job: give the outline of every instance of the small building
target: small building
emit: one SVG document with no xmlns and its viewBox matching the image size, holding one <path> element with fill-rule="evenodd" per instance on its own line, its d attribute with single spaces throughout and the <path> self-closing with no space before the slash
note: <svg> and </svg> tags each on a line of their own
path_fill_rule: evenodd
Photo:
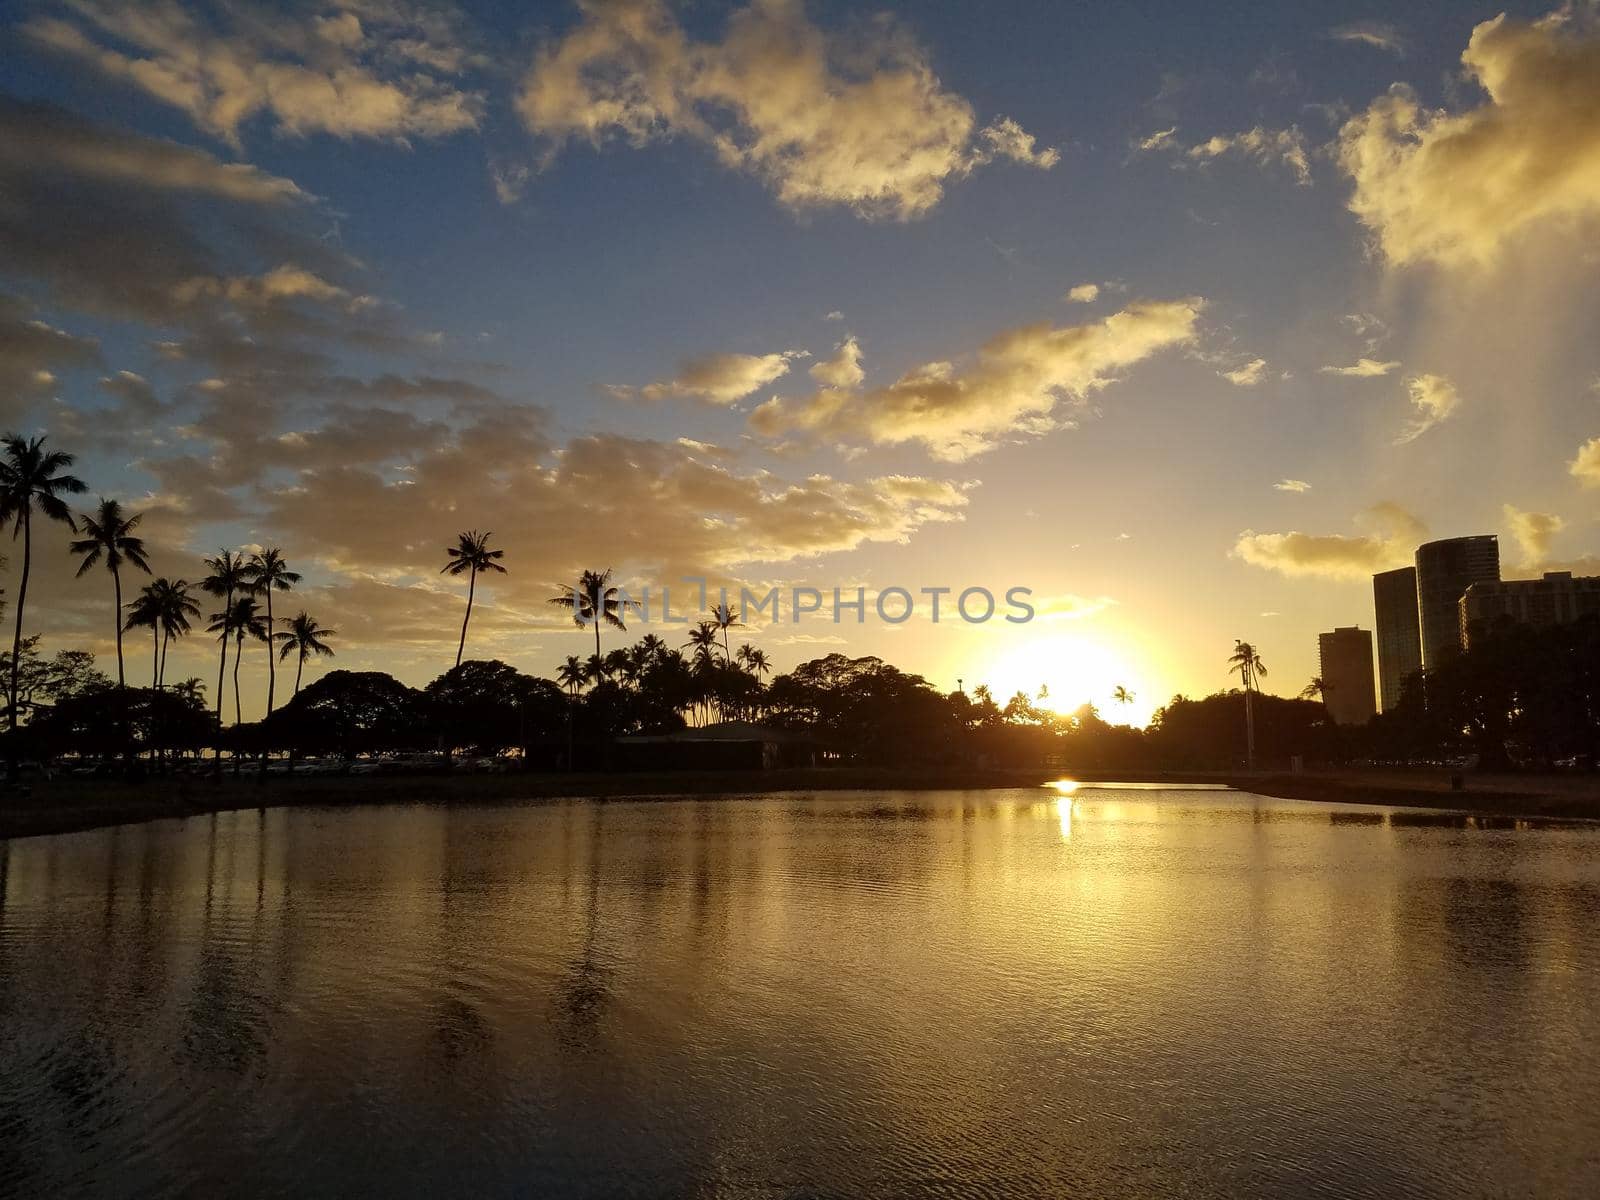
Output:
<svg viewBox="0 0 1600 1200">
<path fill-rule="evenodd" d="M 1459 602 L 1459 619 L 1463 644 L 1469 646 L 1472 629 L 1492 626 L 1499 618 L 1508 617 L 1518 623 L 1541 627 L 1571 623 L 1587 615 L 1600 613 L 1600 577 L 1575 577 L 1569 572 L 1546 572 L 1541 579 L 1509 580 L 1475 583 L 1466 589 Z"/>
<path fill-rule="evenodd" d="M 613 764 L 620 770 L 754 770 L 818 766 L 838 761 L 838 754 L 810 733 L 742 722 L 723 722 L 656 735 L 636 735 L 620 737 L 613 742 Z"/>
<path fill-rule="evenodd" d="M 1361 725 L 1371 719 L 1376 712 L 1373 661 L 1373 641 L 1371 632 L 1352 625 L 1319 634 L 1320 674 L 1324 687 L 1324 703 L 1331 719 L 1339 725 Z"/>
</svg>

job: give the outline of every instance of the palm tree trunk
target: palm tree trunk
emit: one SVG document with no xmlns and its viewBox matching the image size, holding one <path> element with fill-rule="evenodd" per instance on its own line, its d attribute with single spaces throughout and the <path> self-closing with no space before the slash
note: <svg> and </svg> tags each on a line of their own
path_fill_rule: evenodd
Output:
<svg viewBox="0 0 1600 1200">
<path fill-rule="evenodd" d="M 152 689 L 159 690 L 160 685 L 160 627 L 159 622 L 154 622 L 152 626 L 153 649 L 152 672 Z"/>
<path fill-rule="evenodd" d="M 597 662 L 599 661 L 601 652 L 600 634 L 601 614 L 601 608 L 596 606 L 594 614 L 595 646 L 595 654 Z M 599 606 L 603 607 L 604 603 L 604 598 L 602 595 Z"/>
<path fill-rule="evenodd" d="M 115 607 L 115 626 L 118 667 L 118 688 L 122 691 L 125 687 L 124 661 L 123 659 L 121 602 L 120 597 L 120 573 L 113 568 Z"/>
<path fill-rule="evenodd" d="M 163 630 L 161 660 L 157 683 L 158 690 L 164 685 L 165 665 L 167 658 L 170 641 L 170 632 Z"/>
<path fill-rule="evenodd" d="M 464 650 L 464 644 L 474 599 L 476 570 L 474 566 L 469 573 L 469 596 L 462 627 L 455 666 L 460 667 Z"/>
<path fill-rule="evenodd" d="M 242 758 L 241 747 L 238 743 L 237 732 L 242 722 L 242 707 L 240 698 L 239 677 L 239 668 L 242 657 L 242 649 L 243 637 L 239 636 L 235 649 L 233 678 L 236 706 L 236 718 L 235 723 L 236 737 L 233 755 L 234 774 L 236 778 L 239 776 Z"/>
<path fill-rule="evenodd" d="M 16 776 L 15 764 L 17 755 L 15 734 L 18 726 L 18 697 L 21 630 L 23 622 L 23 613 L 31 564 L 31 508 L 23 507 L 23 527 L 24 555 L 17 598 L 13 650 L 10 673 L 9 706 L 9 728 L 12 735 L 11 759 L 12 765 L 11 775 Z"/>
<path fill-rule="evenodd" d="M 296 698 L 300 689 L 304 663 L 306 656 L 303 647 L 297 661 L 297 668 L 293 694 Z"/>
<path fill-rule="evenodd" d="M 265 716 L 270 716 L 273 710 L 275 687 L 275 661 L 272 652 L 272 641 L 274 629 L 274 623 L 272 609 L 272 586 L 269 580 L 266 591 L 267 625 L 267 644 L 269 659 L 269 684 Z"/>
<path fill-rule="evenodd" d="M 219 673 L 217 691 L 217 718 L 219 731 L 223 720 L 226 672 L 227 646 L 229 632 L 225 626 L 220 639 L 221 647 L 219 661 Z M 230 613 L 232 608 L 232 592 L 231 587 L 226 594 L 223 612 Z"/>
</svg>

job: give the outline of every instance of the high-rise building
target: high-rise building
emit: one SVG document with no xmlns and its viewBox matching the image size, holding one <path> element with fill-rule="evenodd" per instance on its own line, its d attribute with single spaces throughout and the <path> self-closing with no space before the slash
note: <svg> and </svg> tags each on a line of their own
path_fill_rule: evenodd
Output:
<svg viewBox="0 0 1600 1200">
<path fill-rule="evenodd" d="M 1474 625 L 1489 625 L 1502 616 L 1533 626 L 1548 626 L 1573 622 L 1586 615 L 1600 613 L 1600 577 L 1573 577 L 1570 572 L 1548 572 L 1540 579 L 1503 581 L 1470 584 L 1459 602 L 1459 616 L 1463 645 L 1470 645 L 1470 633 Z"/>
<path fill-rule="evenodd" d="M 1332 721 L 1342 725 L 1363 724 L 1375 714 L 1372 633 L 1357 627 L 1337 627 L 1332 631 L 1319 634 L 1320 676 L 1324 686 L 1324 702 Z"/>
<path fill-rule="evenodd" d="M 1493 583 L 1499 580 L 1498 539 L 1493 535 L 1477 535 L 1430 542 L 1418 547 L 1415 554 L 1416 578 L 1423 669 L 1431 670 L 1461 650 L 1460 600 L 1469 587 L 1476 583 Z"/>
<path fill-rule="evenodd" d="M 1398 705 L 1404 680 L 1421 669 L 1421 644 L 1415 567 L 1405 567 L 1377 574 L 1373 576 L 1378 668 L 1381 682 L 1383 711 L 1392 711 Z"/>
</svg>

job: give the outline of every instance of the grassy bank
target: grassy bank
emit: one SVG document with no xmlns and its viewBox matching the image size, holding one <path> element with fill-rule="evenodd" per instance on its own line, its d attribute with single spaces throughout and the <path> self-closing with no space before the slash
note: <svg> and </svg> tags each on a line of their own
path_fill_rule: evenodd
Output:
<svg viewBox="0 0 1600 1200">
<path fill-rule="evenodd" d="M 686 795 L 746 795 L 790 790 L 831 791 L 872 789 L 955 790 L 1038 786 L 1058 776 L 1058 772 L 895 768 L 818 768 L 762 771 L 277 778 L 150 778 L 140 781 L 60 779 L 36 784 L 29 793 L 0 793 L 0 838 L 24 837 L 247 808 L 401 803 L 531 801 L 570 798 L 641 798 Z M 1302 774 L 1177 772 L 1071 772 L 1070 776 L 1084 782 L 1219 783 L 1271 797 L 1342 804 L 1452 809 L 1497 816 L 1600 820 L 1600 777 L 1548 776 L 1467 776 L 1462 790 L 1453 790 L 1448 770 L 1318 772 Z"/>
</svg>

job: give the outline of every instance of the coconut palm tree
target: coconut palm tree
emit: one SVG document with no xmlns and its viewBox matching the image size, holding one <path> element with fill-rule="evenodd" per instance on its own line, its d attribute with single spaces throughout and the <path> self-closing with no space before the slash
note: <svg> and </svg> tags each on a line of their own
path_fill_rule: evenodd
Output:
<svg viewBox="0 0 1600 1200">
<path fill-rule="evenodd" d="M 157 681 L 157 688 L 164 686 L 166 662 L 171 641 L 187 636 L 191 631 L 190 619 L 200 617 L 200 605 L 190 594 L 190 584 L 185 580 L 179 579 L 174 581 L 159 580 L 158 619 L 162 633 L 160 663 Z"/>
<path fill-rule="evenodd" d="M 224 549 L 217 556 L 203 560 L 211 573 L 199 583 L 203 591 L 223 598 L 223 614 L 231 611 L 236 595 L 250 590 L 248 565 L 243 556 Z M 219 671 L 216 707 L 219 728 L 223 719 L 224 685 L 226 674 L 226 662 L 229 636 L 225 634 L 220 637 Z"/>
<path fill-rule="evenodd" d="M 576 656 L 568 656 L 558 669 L 557 676 L 558 682 L 569 690 L 575 696 L 589 678 L 584 662 Z"/>
<path fill-rule="evenodd" d="M 1112 697 L 1115 702 L 1121 705 L 1127 705 L 1132 703 L 1136 696 L 1124 686 L 1119 684 L 1114 690 Z"/>
<path fill-rule="evenodd" d="M 137 628 L 149 628 L 152 633 L 152 688 L 159 690 L 160 664 L 160 632 L 159 599 L 153 583 L 142 588 L 139 594 L 127 606 L 127 615 L 124 622 L 124 631 L 130 631 Z"/>
<path fill-rule="evenodd" d="M 293 652 L 297 657 L 297 667 L 293 695 L 297 696 L 300 688 L 304 663 L 311 655 L 333 657 L 335 652 L 324 640 L 337 635 L 337 630 L 322 627 L 303 610 L 293 618 L 281 618 L 286 628 L 274 635 L 280 644 L 279 659 L 287 659 Z"/>
<path fill-rule="evenodd" d="M 149 574 L 143 540 L 132 532 L 142 520 L 142 514 L 125 514 L 119 501 L 101 498 L 94 514 L 81 514 L 79 519 L 80 531 L 86 536 L 70 543 L 70 552 L 81 557 L 77 574 L 80 578 L 102 562 L 113 578 L 115 606 L 115 628 L 119 689 L 126 688 L 122 642 L 123 626 L 120 571 L 125 562 Z"/>
<path fill-rule="evenodd" d="M 1253 712 L 1253 696 L 1258 678 L 1266 675 L 1267 671 L 1254 646 L 1241 640 L 1236 640 L 1234 651 L 1229 659 L 1230 673 L 1239 673 L 1243 685 L 1245 700 L 1247 743 L 1247 767 L 1253 771 L 1255 762 L 1255 738 Z"/>
<path fill-rule="evenodd" d="M 222 611 L 211 615 L 207 632 L 216 633 L 223 639 L 233 638 L 235 645 L 233 680 L 236 708 L 235 727 L 242 723 L 242 706 L 238 675 L 244 640 L 248 637 L 263 641 L 267 641 L 267 632 L 254 595 L 238 595 L 229 607 Z"/>
<path fill-rule="evenodd" d="M 23 541 L 23 557 L 15 608 L 15 623 L 9 682 L 9 728 L 14 736 L 18 719 L 18 670 L 21 657 L 24 609 L 31 566 L 31 523 L 35 510 L 46 519 L 58 521 L 77 531 L 70 509 L 62 496 L 85 492 L 86 484 L 64 471 L 75 461 L 71 454 L 45 449 L 45 436 L 29 440 L 15 434 L 7 434 L 0 444 L 0 524 L 12 524 L 13 540 L 20 534 Z"/>
<path fill-rule="evenodd" d="M 727 630 L 732 627 L 744 627 L 744 623 L 728 604 L 724 603 L 712 607 L 710 611 L 710 620 L 721 633 L 724 652 L 724 663 L 732 663 L 732 657 L 729 651 Z"/>
<path fill-rule="evenodd" d="M 252 554 L 246 568 L 253 590 L 265 596 L 265 625 L 269 650 L 269 683 L 265 715 L 270 716 L 274 708 L 275 685 L 275 658 L 270 652 L 271 632 L 274 627 L 272 600 L 274 591 L 289 591 L 302 577 L 289 569 L 280 551 L 276 548 L 269 548 Z"/>
<path fill-rule="evenodd" d="M 445 550 L 450 561 L 439 572 L 456 576 L 464 572 L 469 573 L 469 590 L 455 665 L 459 666 L 462 660 L 466 635 L 474 598 L 476 574 L 483 571 L 506 573 L 506 568 L 497 561 L 503 557 L 504 551 L 487 549 L 492 532 L 479 534 L 475 529 L 458 534 L 458 544 Z"/>
<path fill-rule="evenodd" d="M 607 569 L 602 572 L 587 569 L 581 574 L 577 586 L 563 588 L 563 594 L 549 599 L 551 604 L 567 608 L 572 612 L 575 625 L 581 628 L 587 625 L 593 625 L 595 637 L 595 657 L 600 655 L 600 630 L 602 623 L 626 632 L 625 615 L 628 608 L 639 609 L 638 603 L 624 597 L 619 589 L 610 583 L 612 571 Z"/>
<path fill-rule="evenodd" d="M 755 676 L 759 677 L 770 672 L 771 666 L 769 658 L 763 651 L 745 642 L 736 653 L 736 660 Z"/>
</svg>

